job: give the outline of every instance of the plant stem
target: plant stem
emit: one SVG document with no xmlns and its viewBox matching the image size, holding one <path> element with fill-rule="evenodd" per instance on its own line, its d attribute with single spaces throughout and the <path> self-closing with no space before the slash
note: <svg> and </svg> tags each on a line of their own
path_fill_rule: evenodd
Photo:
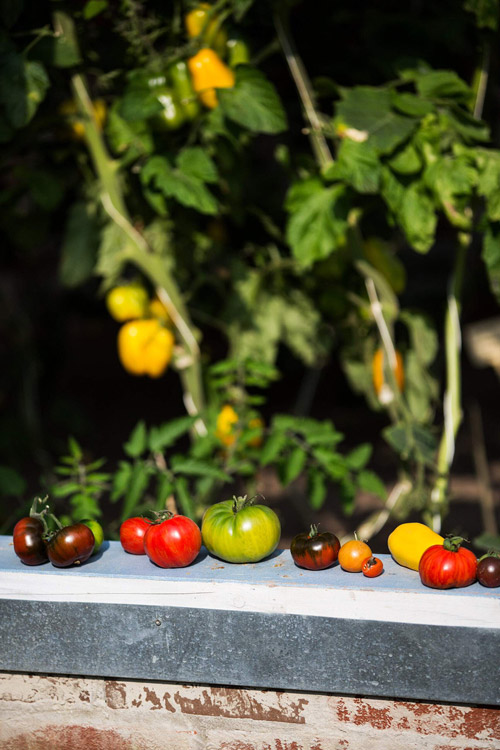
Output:
<svg viewBox="0 0 500 750">
<path fill-rule="evenodd" d="M 308 134 L 310 138 L 312 147 L 319 166 L 321 170 L 331 165 L 334 161 L 322 129 L 321 122 L 315 106 L 313 88 L 303 63 L 295 48 L 288 25 L 288 18 L 284 18 L 282 14 L 276 13 L 274 17 L 274 22 L 281 47 L 297 89 L 303 108 L 305 117 L 310 127 Z"/>
</svg>

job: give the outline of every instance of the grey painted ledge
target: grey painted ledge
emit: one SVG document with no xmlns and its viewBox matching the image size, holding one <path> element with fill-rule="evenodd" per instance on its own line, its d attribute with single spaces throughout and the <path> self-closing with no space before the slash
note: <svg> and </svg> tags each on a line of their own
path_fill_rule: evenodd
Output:
<svg viewBox="0 0 500 750">
<path fill-rule="evenodd" d="M 344 572 L 337 566 L 317 573 L 296 568 L 288 550 L 279 550 L 270 558 L 257 564 L 233 565 L 212 558 L 203 550 L 191 567 L 167 571 L 154 566 L 145 556 L 128 556 L 117 542 L 106 543 L 103 551 L 79 568 L 57 569 L 49 563 L 34 567 L 24 566 L 14 554 L 10 537 L 0 537 L 0 670 L 252 687 L 488 705 L 500 705 L 500 589 L 486 589 L 478 585 L 441 592 L 423 587 L 417 573 L 397 566 L 388 555 L 381 555 L 386 570 L 375 580 Z"/>
</svg>

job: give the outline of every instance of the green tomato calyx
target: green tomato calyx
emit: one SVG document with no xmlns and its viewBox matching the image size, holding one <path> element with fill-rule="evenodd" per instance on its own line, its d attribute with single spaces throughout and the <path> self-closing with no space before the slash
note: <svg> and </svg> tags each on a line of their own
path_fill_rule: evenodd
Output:
<svg viewBox="0 0 500 750">
<path fill-rule="evenodd" d="M 245 496 L 233 496 L 233 501 L 232 508 L 234 515 L 245 508 L 250 506 L 254 504 L 256 497 L 249 498 L 246 494 Z"/>
<path fill-rule="evenodd" d="M 500 558 L 500 551 L 498 550 L 489 550 L 488 552 L 481 556 L 478 560 L 478 562 L 482 561 L 483 559 L 492 558 Z"/>
<path fill-rule="evenodd" d="M 445 538 L 443 544 L 443 548 L 448 551 L 457 552 L 460 547 L 464 541 L 468 541 L 463 538 L 464 537 L 450 535 Z"/>
<path fill-rule="evenodd" d="M 308 538 L 312 538 L 311 539 L 317 536 L 319 532 L 318 533 L 318 528 L 319 524 L 311 524 L 310 530 L 308 536 Z"/>
</svg>

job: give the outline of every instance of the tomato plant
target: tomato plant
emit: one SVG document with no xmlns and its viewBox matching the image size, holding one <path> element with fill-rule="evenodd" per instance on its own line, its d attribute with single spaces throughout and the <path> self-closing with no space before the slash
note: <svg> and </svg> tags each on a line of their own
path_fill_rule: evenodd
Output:
<svg viewBox="0 0 500 750">
<path fill-rule="evenodd" d="M 202 534 L 203 542 L 210 553 L 228 562 L 237 563 L 257 562 L 270 555 L 276 548 L 279 542 L 281 534 L 281 526 L 277 515 L 272 509 L 264 505 L 254 504 L 254 498 L 248 498 L 244 496 L 231 499 L 214 504 L 205 511 L 202 522 Z"/>
<path fill-rule="evenodd" d="M 151 523 L 142 517 L 133 517 L 126 520 L 121 524 L 119 533 L 121 545 L 125 551 L 131 554 L 140 555 L 146 554 L 144 547 L 144 537 L 149 528 Z"/>
<path fill-rule="evenodd" d="M 428 548 L 422 556 L 419 565 L 419 572 L 422 583 L 432 588 L 443 589 L 468 586 L 476 580 L 477 562 L 476 556 L 466 548 L 462 547 L 463 537 L 446 537 L 442 545 L 434 545 Z"/>
<path fill-rule="evenodd" d="M 372 552 L 367 543 L 355 538 L 354 540 L 350 540 L 341 546 L 338 557 L 341 568 L 348 572 L 361 572 L 364 561 L 368 558 L 372 556 Z"/>
<path fill-rule="evenodd" d="M 490 552 L 480 558 L 477 565 L 477 580 L 483 586 L 492 588 L 500 586 L 500 553 L 494 553 Z"/>
<path fill-rule="evenodd" d="M 184 567 L 192 563 L 196 558 L 201 548 L 202 539 L 200 530 L 196 523 L 188 517 L 180 515 L 173 515 L 166 510 L 157 514 L 157 520 L 152 522 L 149 526 L 144 537 L 144 549 L 150 560 L 159 566 L 165 568 L 175 568 Z"/>
<path fill-rule="evenodd" d="M 94 549 L 95 539 L 92 530 L 84 523 L 76 523 L 59 529 L 50 536 L 47 543 L 47 551 L 49 559 L 55 567 L 68 567 L 74 564 L 78 565 L 86 561 L 91 556 Z"/>
<path fill-rule="evenodd" d="M 337 561 L 340 548 L 340 543 L 337 537 L 333 534 L 329 532 L 323 532 L 319 533 L 317 526 L 311 525 L 309 533 L 301 533 L 295 536 L 292 540 L 290 548 L 291 554 L 294 561 L 298 566 L 311 570 L 321 570 L 329 567 Z"/>
<path fill-rule="evenodd" d="M 363 561 L 362 568 L 361 568 L 363 575 L 367 577 L 372 578 L 376 577 L 382 574 L 383 570 L 383 564 L 381 560 L 376 557 L 372 556 Z"/>
<path fill-rule="evenodd" d="M 19 520 L 16 524 L 13 531 L 13 537 L 14 551 L 24 564 L 29 565 L 36 565 L 44 563 L 48 560 L 46 545 L 43 535 L 45 530 L 43 522 L 40 519 L 29 516 Z"/>
</svg>

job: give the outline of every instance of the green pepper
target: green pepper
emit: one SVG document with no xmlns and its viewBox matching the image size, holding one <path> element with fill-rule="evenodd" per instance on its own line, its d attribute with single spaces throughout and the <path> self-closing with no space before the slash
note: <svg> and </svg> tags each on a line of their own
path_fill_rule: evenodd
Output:
<svg viewBox="0 0 500 750">
<path fill-rule="evenodd" d="M 177 130 L 185 121 L 185 114 L 173 90 L 167 87 L 163 86 L 154 89 L 154 94 L 158 101 L 162 106 L 162 110 L 153 117 L 153 124 L 159 130 Z"/>
<path fill-rule="evenodd" d="M 248 64 L 250 61 L 250 52 L 247 43 L 241 37 L 233 36 L 228 39 L 226 46 L 227 48 L 227 58 L 229 66 L 232 68 L 242 64 Z"/>
<path fill-rule="evenodd" d="M 196 118 L 200 112 L 200 105 L 197 97 L 192 85 L 191 78 L 186 63 L 182 60 L 169 67 L 169 73 L 173 86 L 174 92 L 180 104 L 185 116 L 187 120 L 192 120 Z"/>
</svg>

